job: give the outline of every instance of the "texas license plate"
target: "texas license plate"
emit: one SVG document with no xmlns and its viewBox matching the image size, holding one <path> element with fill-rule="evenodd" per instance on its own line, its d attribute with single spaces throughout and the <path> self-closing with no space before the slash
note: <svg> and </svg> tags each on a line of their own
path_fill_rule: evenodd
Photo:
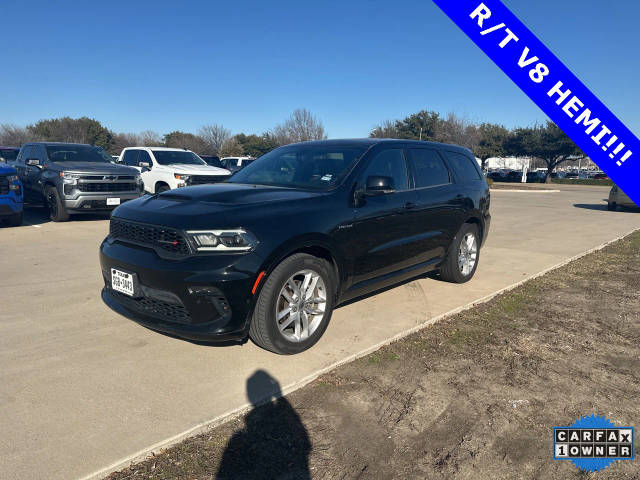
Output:
<svg viewBox="0 0 640 480">
<path fill-rule="evenodd" d="M 134 296 L 134 283 L 133 274 L 125 272 L 112 268 L 111 271 L 111 277 L 112 289 L 116 291 L 124 294 L 130 296 Z"/>
<path fill-rule="evenodd" d="M 106 200 L 106 204 L 109 206 L 115 206 L 120 205 L 121 201 L 121 199 L 119 198 L 107 198 Z"/>
</svg>

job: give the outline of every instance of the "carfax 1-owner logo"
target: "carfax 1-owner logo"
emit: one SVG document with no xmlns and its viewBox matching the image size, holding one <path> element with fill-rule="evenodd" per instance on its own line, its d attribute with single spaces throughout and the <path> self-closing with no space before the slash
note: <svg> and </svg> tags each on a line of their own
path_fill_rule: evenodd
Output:
<svg viewBox="0 0 640 480">
<path fill-rule="evenodd" d="M 569 427 L 558 426 L 553 428 L 553 444 L 554 460 L 570 460 L 580 469 L 594 472 L 604 469 L 616 460 L 634 460 L 634 427 L 629 426 L 617 427 L 605 417 L 592 415 L 582 417 Z"/>
</svg>

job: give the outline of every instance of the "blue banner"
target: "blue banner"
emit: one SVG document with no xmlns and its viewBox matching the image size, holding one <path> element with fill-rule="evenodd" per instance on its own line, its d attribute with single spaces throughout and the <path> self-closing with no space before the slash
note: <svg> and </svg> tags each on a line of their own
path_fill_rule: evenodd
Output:
<svg viewBox="0 0 640 480">
<path fill-rule="evenodd" d="M 565 133 L 636 203 L 640 206 L 640 140 L 546 47 L 500 0 L 433 0 Z"/>
</svg>

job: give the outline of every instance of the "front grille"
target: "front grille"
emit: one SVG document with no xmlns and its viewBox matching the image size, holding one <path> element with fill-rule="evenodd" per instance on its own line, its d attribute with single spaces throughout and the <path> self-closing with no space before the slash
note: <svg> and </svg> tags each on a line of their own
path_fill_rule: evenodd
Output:
<svg viewBox="0 0 640 480">
<path fill-rule="evenodd" d="M 212 176 L 204 176 L 199 175 L 195 176 L 192 176 L 189 181 L 189 185 L 196 185 L 207 184 L 218 183 L 223 181 L 229 178 L 229 175 Z"/>
<path fill-rule="evenodd" d="M 176 255 L 186 255 L 190 254 L 190 250 L 186 240 L 182 234 L 177 230 L 161 226 L 151 225 L 121 220 L 114 217 L 110 222 L 110 237 L 117 240 L 128 241 L 135 244 L 161 250 Z"/>
<path fill-rule="evenodd" d="M 108 175 L 84 175 L 80 177 L 83 180 L 99 181 L 106 180 L 134 180 L 135 177 L 131 175 L 122 175 L 118 176 Z"/>
<path fill-rule="evenodd" d="M 7 176 L 0 176 L 0 195 L 7 195 L 9 192 L 9 182 Z"/>
<path fill-rule="evenodd" d="M 191 324 L 191 316 L 185 307 L 181 304 L 176 304 L 168 303 L 147 297 L 137 298 L 133 298 L 119 293 L 112 290 L 111 292 L 124 307 L 148 316 L 161 320 L 174 323 L 187 324 Z"/>
<path fill-rule="evenodd" d="M 99 192 L 123 192 L 132 191 L 136 190 L 136 183 L 79 183 L 77 186 L 78 190 L 82 192 L 94 193 Z"/>
</svg>

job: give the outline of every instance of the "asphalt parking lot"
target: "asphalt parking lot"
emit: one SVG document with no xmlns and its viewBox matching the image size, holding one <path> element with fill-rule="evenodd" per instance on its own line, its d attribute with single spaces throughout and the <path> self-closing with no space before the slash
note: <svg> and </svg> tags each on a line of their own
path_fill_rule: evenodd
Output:
<svg viewBox="0 0 640 480">
<path fill-rule="evenodd" d="M 314 348 L 294 357 L 276 356 L 249 343 L 222 347 L 196 344 L 154 333 L 110 311 L 100 300 L 102 280 L 98 262 L 98 246 L 108 230 L 108 221 L 99 217 L 82 217 L 65 224 L 50 223 L 41 209 L 28 209 L 24 227 L 0 230 L 0 302 L 0 401 L 4 408 L 0 421 L 0 468 L 3 478 L 79 478 L 99 472 L 155 445 L 159 445 L 246 404 L 245 381 L 256 369 L 265 369 L 288 390 L 304 382 L 319 371 L 452 310 L 471 303 L 639 227 L 640 213 L 624 211 L 608 213 L 604 200 L 609 188 L 558 186 L 559 192 L 520 192 L 498 191 L 492 193 L 492 228 L 475 280 L 462 286 L 444 283 L 432 278 L 419 279 L 336 310 L 326 334 Z"/>
</svg>

